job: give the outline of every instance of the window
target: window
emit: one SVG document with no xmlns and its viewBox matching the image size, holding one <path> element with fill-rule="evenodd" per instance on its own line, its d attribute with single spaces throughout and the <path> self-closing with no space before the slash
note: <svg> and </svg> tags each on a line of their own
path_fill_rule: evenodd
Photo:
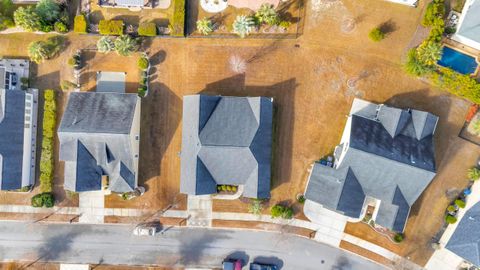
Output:
<svg viewBox="0 0 480 270">
<path fill-rule="evenodd" d="M 30 120 L 30 116 L 27 115 L 25 118 L 25 121 L 29 122 Z"/>
<path fill-rule="evenodd" d="M 29 101 L 33 98 L 32 97 L 31 95 L 26 95 L 26 100 Z"/>
</svg>

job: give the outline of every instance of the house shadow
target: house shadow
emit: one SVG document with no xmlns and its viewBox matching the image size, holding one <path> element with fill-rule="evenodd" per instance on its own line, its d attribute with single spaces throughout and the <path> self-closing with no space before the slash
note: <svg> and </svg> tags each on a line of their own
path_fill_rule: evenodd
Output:
<svg viewBox="0 0 480 270">
<path fill-rule="evenodd" d="M 148 95 L 142 99 L 141 120 L 140 135 L 141 133 L 139 161 L 139 173 L 138 182 L 140 186 L 144 186 L 148 191 L 147 181 L 152 178 L 161 175 L 161 161 L 181 121 L 182 115 L 182 100 L 176 95 L 165 85 L 158 82 L 151 83 Z"/>
<path fill-rule="evenodd" d="M 211 95 L 234 96 L 248 96 L 253 97 L 260 96 L 273 98 L 273 109 L 272 146 L 271 181 L 271 190 L 290 180 L 293 160 L 292 153 L 294 122 L 295 90 L 297 86 L 296 79 L 294 78 L 275 84 L 266 86 L 249 86 L 245 85 L 245 74 L 240 74 L 207 85 L 201 92 L 201 94 Z"/>
</svg>

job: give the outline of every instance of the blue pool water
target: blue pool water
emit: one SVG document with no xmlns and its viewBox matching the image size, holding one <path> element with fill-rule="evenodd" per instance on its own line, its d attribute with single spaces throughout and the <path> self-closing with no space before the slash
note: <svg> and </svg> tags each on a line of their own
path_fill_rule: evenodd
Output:
<svg viewBox="0 0 480 270">
<path fill-rule="evenodd" d="M 464 54 L 458 51 L 448 47 L 443 47 L 443 51 L 442 58 L 438 62 L 439 65 L 450 68 L 460 73 L 465 74 L 473 74 L 476 70 L 478 65 L 474 57 Z"/>
</svg>

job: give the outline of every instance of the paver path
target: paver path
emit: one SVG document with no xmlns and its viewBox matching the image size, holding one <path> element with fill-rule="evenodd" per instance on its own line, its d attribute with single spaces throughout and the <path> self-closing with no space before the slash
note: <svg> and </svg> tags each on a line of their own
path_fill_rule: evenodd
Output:
<svg viewBox="0 0 480 270">
<path fill-rule="evenodd" d="M 187 226 L 200 227 L 212 227 L 212 199 L 210 195 L 194 196 L 189 195 L 188 197 L 187 210 L 188 216 L 187 222 Z"/>
</svg>

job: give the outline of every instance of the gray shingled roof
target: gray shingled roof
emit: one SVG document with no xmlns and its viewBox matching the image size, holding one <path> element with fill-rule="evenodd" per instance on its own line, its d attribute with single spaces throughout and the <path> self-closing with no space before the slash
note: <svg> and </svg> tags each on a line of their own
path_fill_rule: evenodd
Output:
<svg viewBox="0 0 480 270">
<path fill-rule="evenodd" d="M 459 256 L 472 263 L 478 267 L 480 267 L 480 203 L 476 203 L 474 206 L 467 211 L 457 226 L 453 234 L 447 243 L 446 248 Z"/>
<path fill-rule="evenodd" d="M 367 106 L 359 109 L 358 104 L 365 102 L 356 100 L 352 109 L 350 125 L 345 128 L 350 129 L 349 146 L 342 161 L 333 168 L 316 163 L 313 169 L 306 192 L 306 198 L 319 203 L 330 209 L 341 212 L 350 217 L 359 218 L 363 204 L 362 194 L 381 200 L 380 207 L 375 223 L 397 231 L 403 231 L 411 206 L 435 176 L 435 166 L 433 136 L 434 129 L 438 118 L 431 114 L 413 110 L 402 110 L 381 105 L 379 107 L 371 103 Z M 350 194 L 343 200 L 339 195 L 343 193 Z M 338 160 L 341 151 L 335 153 Z M 350 180 L 352 185 L 344 185 Z"/>
<path fill-rule="evenodd" d="M 461 25 L 456 34 L 465 37 L 474 41 L 480 43 L 480 0 L 473 0 L 470 5 Z"/>
<path fill-rule="evenodd" d="M 18 90 L 0 90 L 5 92 L 5 113 L 3 119 L 0 123 L 0 155 L 2 156 L 3 162 L 1 170 L 0 186 L 1 190 L 11 190 L 20 189 L 22 185 L 23 147 L 24 143 L 24 122 L 25 106 L 25 92 Z"/>
<path fill-rule="evenodd" d="M 102 133 L 129 134 L 133 118 L 133 113 L 137 100 L 137 96 L 133 94 L 103 93 L 87 92 L 70 93 L 67 107 L 60 123 L 59 132 L 73 132 Z"/>
<path fill-rule="evenodd" d="M 270 99 L 261 97 L 226 97 L 198 95 L 184 96 L 182 145 L 181 162 L 181 192 L 196 195 L 216 193 L 216 185 L 226 184 L 231 185 L 245 185 L 243 196 L 257 198 L 266 198 L 270 196 L 270 168 L 272 133 L 272 103 Z"/>
<path fill-rule="evenodd" d="M 60 160 L 65 161 L 65 189 L 73 191 L 85 191 L 100 190 L 102 175 L 109 175 L 109 189 L 115 192 L 126 192 L 131 191 L 137 186 L 136 179 L 137 174 L 134 161 L 134 155 L 132 147 L 132 135 L 130 131 L 133 121 L 138 99 L 137 94 L 103 93 L 81 92 L 77 93 L 71 93 L 58 132 L 60 143 Z M 81 120 L 75 122 L 75 116 Z M 97 118 L 108 118 L 108 120 Z M 85 115 L 91 112 L 91 115 Z"/>
</svg>

